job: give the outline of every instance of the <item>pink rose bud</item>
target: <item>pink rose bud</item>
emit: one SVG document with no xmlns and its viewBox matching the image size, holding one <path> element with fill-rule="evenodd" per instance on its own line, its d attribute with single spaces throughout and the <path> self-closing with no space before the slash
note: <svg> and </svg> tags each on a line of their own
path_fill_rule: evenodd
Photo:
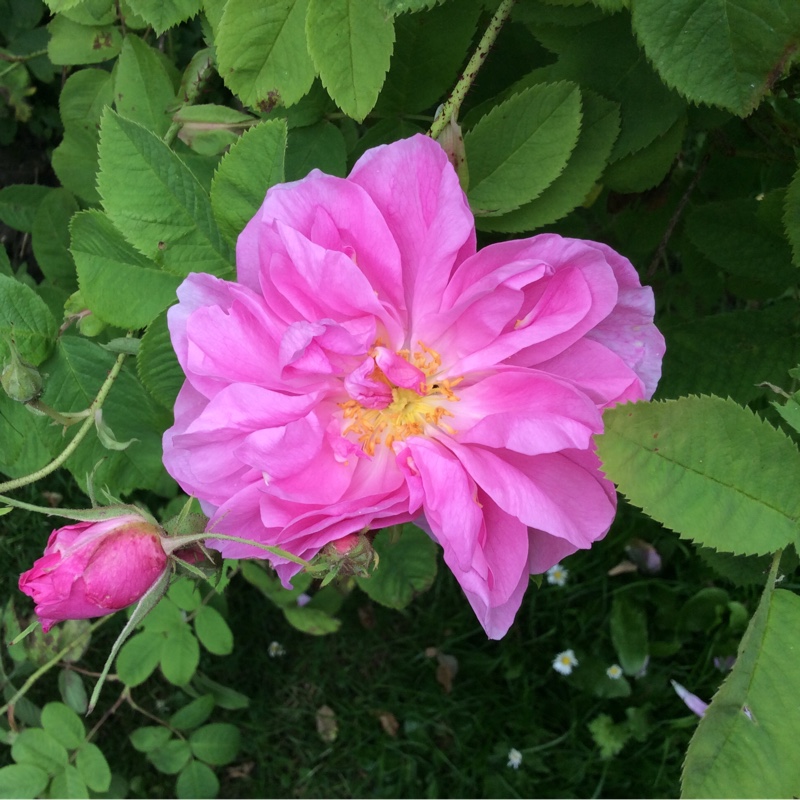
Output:
<svg viewBox="0 0 800 800">
<path fill-rule="evenodd" d="M 45 633 L 59 621 L 105 616 L 137 602 L 167 570 L 167 555 L 162 544 L 162 530 L 134 513 L 107 520 L 69 525 L 52 532 L 43 556 L 36 561 L 31 569 L 20 576 L 19 588 L 36 602 L 35 610 Z"/>
</svg>

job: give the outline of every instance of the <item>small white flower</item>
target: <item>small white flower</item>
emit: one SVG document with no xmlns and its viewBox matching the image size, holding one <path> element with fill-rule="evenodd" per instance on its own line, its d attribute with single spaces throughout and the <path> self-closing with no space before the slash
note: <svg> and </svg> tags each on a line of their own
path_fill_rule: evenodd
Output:
<svg viewBox="0 0 800 800">
<path fill-rule="evenodd" d="M 552 585 L 563 586 L 566 584 L 570 572 L 559 563 L 547 570 L 546 574 L 548 583 Z"/>
<path fill-rule="evenodd" d="M 507 766 L 514 769 L 518 769 L 521 764 L 522 760 L 522 753 L 515 748 L 511 748 L 508 753 L 508 761 Z"/>
<path fill-rule="evenodd" d="M 568 649 L 558 654 L 552 663 L 553 668 L 562 675 L 570 675 L 574 667 L 578 666 L 578 661 L 572 649 Z"/>
<path fill-rule="evenodd" d="M 285 656 L 286 652 L 285 648 L 277 641 L 272 641 L 268 647 L 268 655 L 272 658 Z"/>
<path fill-rule="evenodd" d="M 609 678 L 613 680 L 617 680 L 621 678 L 623 674 L 622 668 L 617 664 L 613 664 L 607 668 L 606 673 Z"/>
</svg>

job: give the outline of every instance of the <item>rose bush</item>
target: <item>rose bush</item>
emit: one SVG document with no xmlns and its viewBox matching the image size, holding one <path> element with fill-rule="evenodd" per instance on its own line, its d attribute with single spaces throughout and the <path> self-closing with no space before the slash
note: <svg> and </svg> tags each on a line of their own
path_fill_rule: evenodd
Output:
<svg viewBox="0 0 800 800">
<path fill-rule="evenodd" d="M 182 487 L 201 500 L 214 532 L 249 537 L 311 559 L 325 545 L 359 530 L 415 521 L 436 540 L 490 638 L 502 637 L 514 619 L 531 573 L 540 573 L 606 534 L 616 511 L 615 490 L 599 471 L 591 437 L 603 431 L 602 410 L 616 403 L 651 397 L 659 379 L 665 340 L 653 324 L 654 302 L 630 262 L 605 245 L 546 234 L 476 249 L 474 219 L 445 152 L 431 139 L 417 136 L 366 152 L 345 180 L 314 171 L 302 181 L 274 186 L 237 241 L 237 283 L 192 273 L 178 289 L 179 304 L 168 312 L 171 338 L 186 379 L 175 405 L 175 424 L 164 435 L 164 463 Z M 227 557 L 263 557 L 263 553 L 245 544 L 211 541 Z M 270 557 L 285 582 L 299 567 Z"/>
<path fill-rule="evenodd" d="M 52 531 L 43 555 L 19 579 L 19 589 L 36 602 L 35 611 L 46 633 L 56 622 L 70 619 L 82 619 L 108 615 L 137 602 L 159 579 L 168 568 L 168 555 L 163 546 L 161 529 L 135 514 L 126 514 L 107 520 L 74 524 Z"/>
</svg>

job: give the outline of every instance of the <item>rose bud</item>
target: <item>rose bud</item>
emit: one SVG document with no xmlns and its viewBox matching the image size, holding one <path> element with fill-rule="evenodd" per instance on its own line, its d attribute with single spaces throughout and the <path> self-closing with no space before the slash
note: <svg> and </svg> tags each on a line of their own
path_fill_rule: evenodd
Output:
<svg viewBox="0 0 800 800">
<path fill-rule="evenodd" d="M 126 514 L 105 521 L 76 523 L 53 531 L 43 554 L 28 571 L 20 575 L 19 588 L 36 602 L 35 610 L 45 633 L 57 622 L 71 619 L 83 619 L 108 615 L 137 602 L 158 580 L 168 568 L 168 557 L 162 542 L 162 529 L 135 514 Z"/>
</svg>

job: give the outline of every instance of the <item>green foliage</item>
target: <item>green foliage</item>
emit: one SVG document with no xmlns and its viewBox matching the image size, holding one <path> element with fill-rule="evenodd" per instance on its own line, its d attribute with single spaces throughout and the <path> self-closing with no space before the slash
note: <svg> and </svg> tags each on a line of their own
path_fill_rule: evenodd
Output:
<svg viewBox="0 0 800 800">
<path fill-rule="evenodd" d="M 53 191 L 50 187 L 35 185 L 20 184 L 8 186 L 0 189 L 0 220 L 11 228 L 28 233 L 32 232 L 37 209 L 45 197 Z"/>
<path fill-rule="evenodd" d="M 161 34 L 168 29 L 187 19 L 196 15 L 201 9 L 201 0 L 127 0 L 130 8 L 148 24 L 153 26 L 157 34 Z"/>
<path fill-rule="evenodd" d="M 268 110 L 277 104 L 292 105 L 308 92 L 314 78 L 314 68 L 306 46 L 305 22 L 308 0 L 280 0 L 268 3 L 253 3 L 248 0 L 227 0 L 215 39 L 220 76 L 245 105 Z"/>
<path fill-rule="evenodd" d="M 649 655 L 646 617 L 642 609 L 637 605 L 618 595 L 614 599 L 611 610 L 610 623 L 611 639 L 617 654 L 621 666 L 626 674 L 635 676 L 645 668 Z"/>
<path fill-rule="evenodd" d="M 171 410 L 184 379 L 184 375 L 171 344 L 167 323 L 166 312 L 162 312 L 148 327 L 143 339 L 137 358 L 137 369 L 142 383 L 154 399 L 165 409 Z"/>
<path fill-rule="evenodd" d="M 12 337 L 21 357 L 34 365 L 40 364 L 47 356 L 51 350 L 56 336 L 57 325 L 43 300 L 28 286 L 11 277 L 0 275 L 0 361 L 5 365 L 9 355 L 9 341 Z"/>
<path fill-rule="evenodd" d="M 605 414 L 606 432 L 597 440 L 604 471 L 630 500 L 683 536 L 715 549 L 744 555 L 769 553 L 797 541 L 800 500 L 795 490 L 800 480 L 800 454 L 793 443 L 757 416 L 729 400 L 712 397 L 690 397 L 674 401 L 620 406 Z"/>
<path fill-rule="evenodd" d="M 72 21 L 63 15 L 56 15 L 48 27 L 50 37 L 47 49 L 49 59 L 53 64 L 60 65 L 93 64 L 106 61 L 118 55 L 122 45 L 122 37 L 117 27 L 108 25 L 83 25 Z"/>
<path fill-rule="evenodd" d="M 794 648 L 796 624 L 800 607 L 800 598 L 786 590 L 774 590 L 774 584 L 770 583 L 741 643 L 735 666 L 704 715 L 688 750 L 682 779 L 683 797 L 722 797 L 737 794 L 752 796 L 793 796 L 800 785 L 800 768 L 793 756 L 800 731 L 800 718 L 794 705 L 784 701 L 796 693 L 800 679 L 793 659 L 787 657 Z"/>
<path fill-rule="evenodd" d="M 349 0 L 309 0 L 306 21 L 306 32 L 309 52 L 323 84 L 331 97 L 343 112 L 360 123 L 374 106 L 388 70 L 394 43 L 394 22 L 380 6 L 379 0 L 361 0 L 356 3 Z"/>
<path fill-rule="evenodd" d="M 749 115 L 772 85 L 800 42 L 800 9 L 792 0 L 676 0 L 668 4 L 655 0 L 638 0 L 632 4 L 634 29 L 646 52 L 666 84 L 676 89 L 691 101 L 718 105 L 742 116 Z"/>
<path fill-rule="evenodd" d="M 477 123 L 464 138 L 470 172 L 469 200 L 475 215 L 499 215 L 522 206 L 540 195 L 563 171 L 578 140 L 581 123 L 581 99 L 578 87 L 568 82 L 532 86 L 499 105 Z"/>
</svg>

